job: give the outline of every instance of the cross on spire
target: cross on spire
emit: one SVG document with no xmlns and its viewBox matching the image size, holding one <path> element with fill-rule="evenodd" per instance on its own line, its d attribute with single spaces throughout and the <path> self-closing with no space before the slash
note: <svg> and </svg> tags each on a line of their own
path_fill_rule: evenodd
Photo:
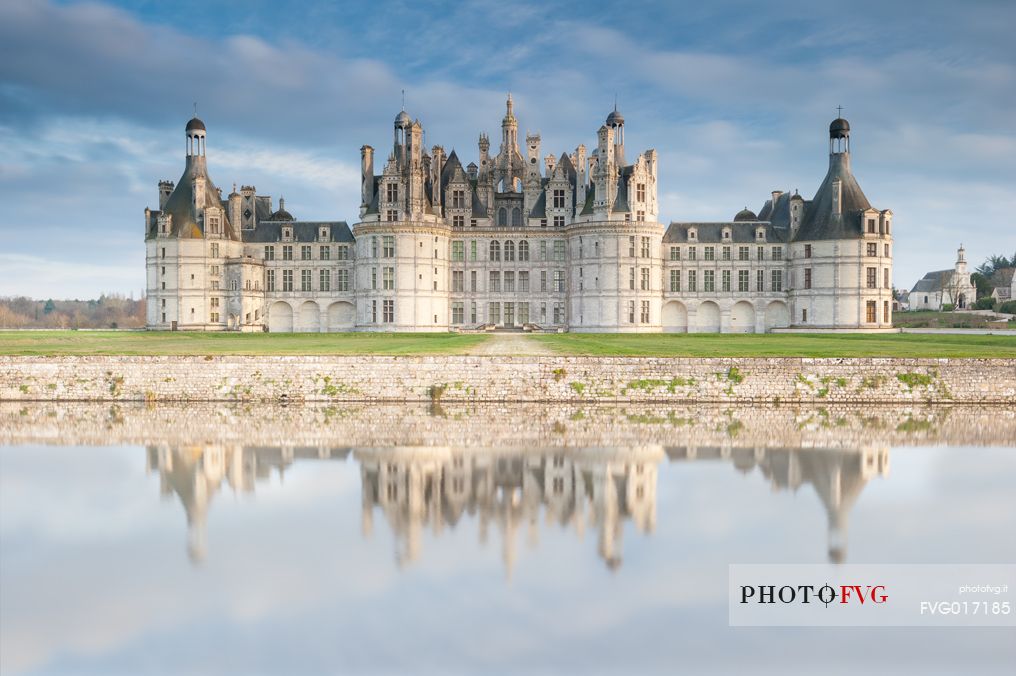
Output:
<svg viewBox="0 0 1016 676">
<path fill-rule="evenodd" d="M 841 118 L 842 116 L 842 111 L 843 107 L 840 105 L 838 105 L 837 108 L 838 114 L 838 118 Z"/>
</svg>

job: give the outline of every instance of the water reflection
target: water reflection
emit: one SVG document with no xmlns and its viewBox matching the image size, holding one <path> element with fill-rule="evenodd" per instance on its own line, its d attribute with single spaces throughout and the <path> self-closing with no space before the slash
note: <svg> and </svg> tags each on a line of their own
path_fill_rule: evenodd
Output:
<svg viewBox="0 0 1016 676">
<path fill-rule="evenodd" d="M 371 537 L 376 513 L 381 515 L 395 538 L 395 558 L 400 567 L 420 558 L 424 533 L 429 530 L 435 537 L 466 522 L 475 522 L 479 544 L 485 547 L 496 530 L 506 574 L 510 576 L 518 555 L 517 548 L 523 532 L 530 546 L 538 544 L 540 524 L 559 526 L 581 538 L 588 532 L 595 533 L 598 555 L 611 571 L 623 564 L 623 525 L 630 521 L 637 533 L 652 534 L 657 520 L 656 495 L 660 463 L 722 462 L 745 474 L 757 474 L 778 491 L 795 491 L 810 484 L 826 510 L 828 526 L 828 556 L 833 563 L 845 560 L 848 514 L 867 482 L 889 472 L 889 448 L 881 447 L 858 449 L 780 449 L 702 446 L 554 449 L 530 451 L 436 447 L 342 448 L 247 447 L 218 445 L 173 447 L 164 445 L 147 447 L 147 467 L 159 474 L 161 494 L 177 496 L 184 508 L 188 529 L 188 555 L 196 564 L 206 559 L 209 510 L 215 494 L 226 488 L 235 493 L 253 493 L 257 480 L 266 481 L 275 473 L 281 481 L 288 467 L 297 461 L 346 459 L 350 454 L 359 465 L 361 481 L 361 524 L 363 537 Z"/>
</svg>

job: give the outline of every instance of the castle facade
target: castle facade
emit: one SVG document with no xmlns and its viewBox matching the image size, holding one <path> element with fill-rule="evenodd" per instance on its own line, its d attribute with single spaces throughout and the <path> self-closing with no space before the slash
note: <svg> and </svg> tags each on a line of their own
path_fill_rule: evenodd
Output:
<svg viewBox="0 0 1016 676">
<path fill-rule="evenodd" d="M 892 326 L 892 212 L 872 208 L 851 172 L 848 121 L 838 117 L 829 127 L 829 171 L 812 200 L 774 190 L 757 215 L 746 208 L 728 222 L 659 222 L 657 152 L 626 153 L 624 117 L 615 108 L 597 131 L 596 148 L 542 155 L 540 135 L 528 133 L 521 144 L 512 98 L 508 97 L 496 155 L 486 134 L 479 135 L 477 162 L 464 166 L 455 151 L 423 147 L 423 125 L 402 110 L 394 120 L 392 149 L 376 170 L 374 147 L 362 146 L 359 223 L 299 220 L 248 185 L 224 198 L 207 173 L 205 124 L 195 117 L 186 124 L 186 164 L 179 182 L 159 182 L 159 210 L 145 209 L 148 324 L 150 329 L 297 332 L 356 331 L 439 331 L 499 328 L 601 332 L 763 332 L 778 328 L 883 329 Z"/>
</svg>

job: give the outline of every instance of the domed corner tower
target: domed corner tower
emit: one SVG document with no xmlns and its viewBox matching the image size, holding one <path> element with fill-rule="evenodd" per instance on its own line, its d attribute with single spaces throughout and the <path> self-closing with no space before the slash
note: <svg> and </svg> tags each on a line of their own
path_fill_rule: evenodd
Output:
<svg viewBox="0 0 1016 676">
<path fill-rule="evenodd" d="M 625 158 L 625 118 L 615 106 L 597 132 L 597 147 L 586 166 L 579 167 L 575 218 L 568 231 L 569 275 L 569 330 L 575 332 L 662 332 L 663 268 L 662 244 L 664 228 L 658 220 L 657 181 L 657 153 L 652 148 L 638 155 L 630 165 Z"/>
<path fill-rule="evenodd" d="M 790 282 L 791 326 L 798 328 L 884 330 L 892 327 L 892 211 L 872 207 L 852 173 L 850 147 L 850 123 L 839 116 L 829 125 L 829 168 L 825 178 L 812 200 L 802 203 L 803 214 L 791 240 Z"/>
<path fill-rule="evenodd" d="M 423 145 L 423 128 L 419 120 L 414 120 L 402 109 L 394 120 L 392 150 L 380 174 L 374 175 L 374 149 L 366 144 L 361 149 L 361 167 L 362 171 L 360 221 L 352 227 L 355 246 L 356 331 L 378 331 L 441 332 L 449 330 L 449 267 L 450 229 L 441 217 L 441 205 L 435 201 L 434 179 L 432 162 Z"/>
</svg>

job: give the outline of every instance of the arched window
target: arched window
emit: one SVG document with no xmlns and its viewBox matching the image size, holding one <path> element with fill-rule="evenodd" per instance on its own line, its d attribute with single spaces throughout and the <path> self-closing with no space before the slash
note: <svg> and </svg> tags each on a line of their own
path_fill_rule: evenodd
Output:
<svg viewBox="0 0 1016 676">
<path fill-rule="evenodd" d="M 521 240 L 518 245 L 518 260 L 521 262 L 528 262 L 530 259 L 529 244 L 527 240 Z"/>
<path fill-rule="evenodd" d="M 498 210 L 497 224 L 501 227 L 506 227 L 508 223 L 507 222 L 507 209 L 503 207 Z"/>
<path fill-rule="evenodd" d="M 515 207 L 512 211 L 512 227 L 522 227 L 522 215 L 520 207 Z"/>
<path fill-rule="evenodd" d="M 517 178 L 515 178 L 513 182 L 513 188 L 514 192 L 521 192 L 522 188 L 522 184 L 521 179 Z"/>
<path fill-rule="evenodd" d="M 489 253 L 489 257 L 490 261 L 500 261 L 500 246 L 498 241 L 494 240 L 490 242 Z"/>
<path fill-rule="evenodd" d="M 504 243 L 504 261 L 509 262 L 514 262 L 515 258 L 515 247 L 514 243 L 510 239 Z"/>
</svg>

